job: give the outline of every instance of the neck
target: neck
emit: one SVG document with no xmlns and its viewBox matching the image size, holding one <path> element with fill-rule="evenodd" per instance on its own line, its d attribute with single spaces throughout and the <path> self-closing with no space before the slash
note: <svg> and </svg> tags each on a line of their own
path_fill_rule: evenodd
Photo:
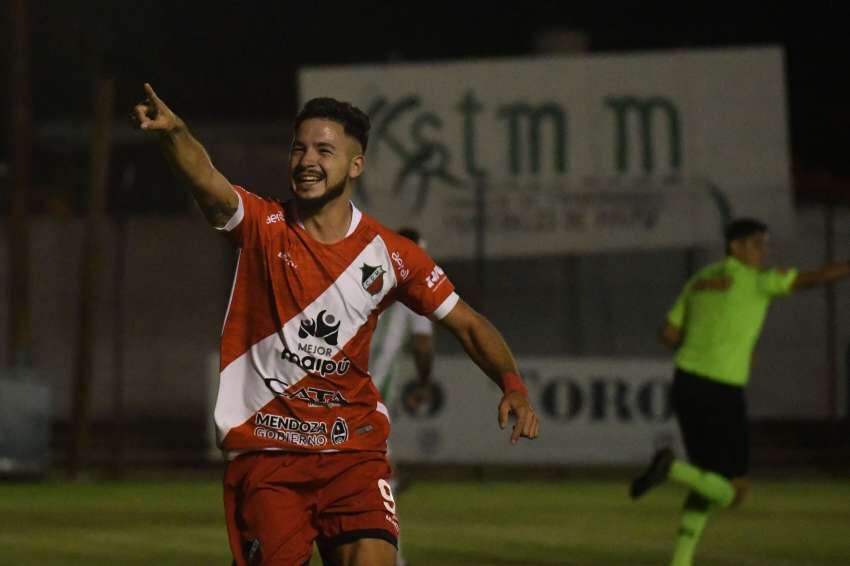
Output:
<svg viewBox="0 0 850 566">
<path fill-rule="evenodd" d="M 298 212 L 298 216 L 306 231 L 316 240 L 325 244 L 332 244 L 344 239 L 349 229 L 352 219 L 352 208 L 347 191 L 336 199 L 315 210 L 306 209 L 295 204 Z"/>
</svg>

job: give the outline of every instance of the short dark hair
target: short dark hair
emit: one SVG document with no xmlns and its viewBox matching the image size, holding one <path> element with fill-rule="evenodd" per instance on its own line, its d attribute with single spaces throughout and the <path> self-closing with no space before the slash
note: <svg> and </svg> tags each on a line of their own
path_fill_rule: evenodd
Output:
<svg viewBox="0 0 850 566">
<path fill-rule="evenodd" d="M 330 97 L 320 97 L 309 100 L 295 118 L 294 129 L 298 129 L 303 121 L 313 118 L 323 118 L 339 123 L 343 128 L 346 135 L 354 138 L 360 143 L 364 154 L 367 148 L 370 125 L 370 119 L 363 111 L 347 102 L 343 102 Z"/>
<path fill-rule="evenodd" d="M 732 242 L 738 240 L 746 238 L 754 234 L 768 232 L 768 228 L 766 224 L 754 218 L 741 218 L 733 221 L 728 224 L 725 231 L 726 251 L 728 255 L 730 248 Z"/>
<path fill-rule="evenodd" d="M 408 239 L 415 243 L 419 244 L 421 240 L 421 236 L 418 230 L 408 227 L 403 227 L 398 229 L 398 233 Z"/>
</svg>

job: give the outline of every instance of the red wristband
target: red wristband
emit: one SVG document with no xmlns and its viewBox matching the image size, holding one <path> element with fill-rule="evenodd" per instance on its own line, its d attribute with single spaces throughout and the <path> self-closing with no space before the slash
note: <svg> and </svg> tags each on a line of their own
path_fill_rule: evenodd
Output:
<svg viewBox="0 0 850 566">
<path fill-rule="evenodd" d="M 518 374 L 511 372 L 502 373 L 502 381 L 501 388 L 504 394 L 507 394 L 513 392 L 518 392 L 527 397 L 528 393 L 527 389 L 522 379 Z"/>
</svg>

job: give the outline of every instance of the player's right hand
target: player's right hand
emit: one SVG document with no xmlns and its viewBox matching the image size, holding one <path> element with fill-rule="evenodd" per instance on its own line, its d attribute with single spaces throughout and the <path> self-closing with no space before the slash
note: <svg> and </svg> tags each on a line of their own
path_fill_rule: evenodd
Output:
<svg viewBox="0 0 850 566">
<path fill-rule="evenodd" d="M 135 106 L 131 116 L 136 126 L 140 129 L 145 130 L 156 131 L 165 133 L 170 132 L 182 126 L 182 122 L 157 95 L 149 83 L 145 83 L 144 88 L 147 95 L 147 98 Z"/>
</svg>

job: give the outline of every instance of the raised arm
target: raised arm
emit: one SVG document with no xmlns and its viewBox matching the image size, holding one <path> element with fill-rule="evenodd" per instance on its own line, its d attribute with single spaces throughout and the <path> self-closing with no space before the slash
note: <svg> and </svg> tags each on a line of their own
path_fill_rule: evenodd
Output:
<svg viewBox="0 0 850 566">
<path fill-rule="evenodd" d="M 846 277 L 850 274 L 850 262 L 836 262 L 825 264 L 817 269 L 810 271 L 800 272 L 795 279 L 792 285 L 792 290 L 796 291 L 821 285 L 828 284 Z"/>
<path fill-rule="evenodd" d="M 511 437 L 511 443 L 516 444 L 521 437 L 536 438 L 538 434 L 539 423 L 518 373 L 516 363 L 509 349 L 498 330 L 484 317 L 475 311 L 462 301 L 459 301 L 456 307 L 439 322 L 456 336 L 473 362 L 503 390 L 504 394 L 499 404 L 498 413 L 499 426 L 503 428 L 507 424 L 509 415 L 514 413 L 516 420 Z"/>
<path fill-rule="evenodd" d="M 238 208 L 238 197 L 229 182 L 213 165 L 208 154 L 200 142 L 193 137 L 185 124 L 156 94 L 150 84 L 145 83 L 146 99 L 134 107 L 133 116 L 135 123 L 140 129 L 158 133 L 161 147 L 166 158 L 177 175 L 188 184 L 195 199 L 209 223 L 215 227 L 224 226 Z"/>
</svg>

